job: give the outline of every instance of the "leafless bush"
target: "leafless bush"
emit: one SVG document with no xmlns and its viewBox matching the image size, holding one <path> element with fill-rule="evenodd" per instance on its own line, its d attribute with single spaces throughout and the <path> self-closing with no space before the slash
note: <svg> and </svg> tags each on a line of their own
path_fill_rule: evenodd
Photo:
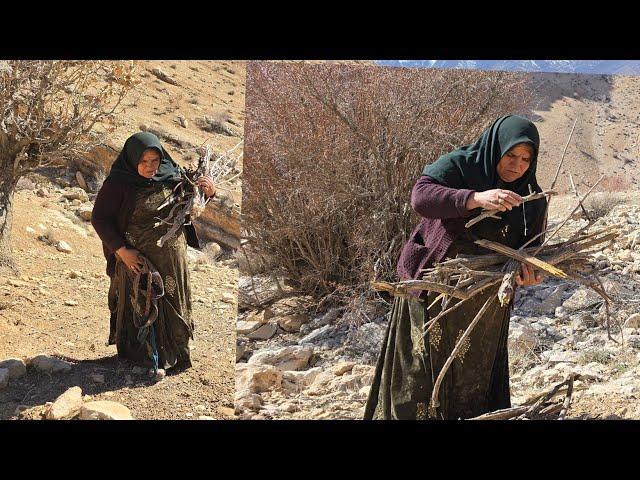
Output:
<svg viewBox="0 0 640 480">
<path fill-rule="evenodd" d="M 471 141 L 496 118 L 506 113 L 521 113 L 532 97 L 525 76 L 513 73 L 454 70 L 395 69 L 341 65 L 277 64 L 265 62 L 249 63 L 247 75 L 246 120 L 246 166 L 243 177 L 243 224 L 246 236 L 258 252 L 275 259 L 304 290 L 321 296 L 337 290 L 347 295 L 367 285 L 372 278 L 389 279 L 395 276 L 395 265 L 401 248 L 418 219 L 409 206 L 410 191 L 425 164 L 435 161 L 440 155 Z"/>
<path fill-rule="evenodd" d="M 597 192 L 591 195 L 585 202 L 585 206 L 587 210 L 592 218 L 598 218 L 606 216 L 612 209 L 618 205 L 626 203 L 627 200 L 624 194 L 617 192 L 611 192 L 608 191 L 604 192 Z"/>
<path fill-rule="evenodd" d="M 9 236 L 11 221 L 11 202 L 16 183 L 20 177 L 39 167 L 66 161 L 86 152 L 104 141 L 94 128 L 100 123 L 108 132 L 109 124 L 125 96 L 135 85 L 134 73 L 135 69 L 133 63 L 98 61 L 1 61 L 0 66 L 0 264 L 11 266 Z"/>
</svg>

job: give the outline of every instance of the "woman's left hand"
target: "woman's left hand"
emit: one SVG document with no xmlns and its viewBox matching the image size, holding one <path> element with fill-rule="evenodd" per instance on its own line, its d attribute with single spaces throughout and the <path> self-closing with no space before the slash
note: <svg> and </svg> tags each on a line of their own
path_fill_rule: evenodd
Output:
<svg viewBox="0 0 640 480">
<path fill-rule="evenodd" d="M 541 283 L 543 278 L 541 274 L 535 273 L 534 268 L 524 263 L 521 263 L 521 268 L 520 272 L 516 273 L 515 280 L 518 286 L 532 286 Z"/>
<path fill-rule="evenodd" d="M 210 197 L 214 195 L 216 190 L 213 180 L 207 176 L 202 176 L 195 181 L 196 185 L 201 188 L 206 197 Z"/>
</svg>

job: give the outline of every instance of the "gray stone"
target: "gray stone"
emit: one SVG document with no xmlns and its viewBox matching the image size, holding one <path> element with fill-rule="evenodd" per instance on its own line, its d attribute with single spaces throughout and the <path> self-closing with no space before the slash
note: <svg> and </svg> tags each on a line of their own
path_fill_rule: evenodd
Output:
<svg viewBox="0 0 640 480">
<path fill-rule="evenodd" d="M 79 413 L 82 406 L 82 391 L 80 387 L 75 386 L 70 388 L 57 398 L 52 404 L 48 406 L 45 412 L 45 418 L 49 420 L 57 420 L 72 419 Z"/>
<path fill-rule="evenodd" d="M 13 379 L 21 377 L 26 374 L 26 365 L 23 360 L 14 358 L 10 358 L 2 361 L 0 361 L 0 368 L 4 369 L 8 369 L 9 373 L 9 378 Z"/>
<path fill-rule="evenodd" d="M 267 323 L 262 325 L 258 328 L 247 335 L 248 338 L 254 340 L 266 340 L 272 337 L 276 334 L 277 330 L 277 324 L 273 323 Z"/>
<path fill-rule="evenodd" d="M 70 372 L 72 368 L 72 364 L 63 360 L 53 357 L 42 354 L 32 358 L 29 362 L 29 365 L 40 371 L 48 373 L 65 373 Z"/>
<path fill-rule="evenodd" d="M 283 371 L 292 370 L 301 370 L 306 369 L 313 354 L 313 347 L 307 345 L 303 346 L 292 346 L 284 347 L 273 350 L 264 350 L 254 353 L 247 363 L 251 364 L 256 364 L 271 365 Z"/>
<path fill-rule="evenodd" d="M 581 287 L 574 292 L 564 303 L 562 306 L 569 312 L 574 312 L 593 307 L 602 302 L 602 298 L 592 290 L 585 287 Z"/>
</svg>

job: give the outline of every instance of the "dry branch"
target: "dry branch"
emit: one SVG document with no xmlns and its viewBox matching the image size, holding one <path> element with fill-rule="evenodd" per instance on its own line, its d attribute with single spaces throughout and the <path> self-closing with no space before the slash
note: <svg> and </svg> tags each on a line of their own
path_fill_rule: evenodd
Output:
<svg viewBox="0 0 640 480">
<path fill-rule="evenodd" d="M 496 208 L 492 210 L 483 210 L 479 215 L 465 224 L 465 228 L 469 228 L 483 220 L 487 218 L 501 219 L 497 215 L 502 212 Z M 522 204 L 531 201 L 536 200 L 550 196 L 556 194 L 556 192 L 551 190 L 546 191 L 533 193 L 522 198 Z"/>
</svg>

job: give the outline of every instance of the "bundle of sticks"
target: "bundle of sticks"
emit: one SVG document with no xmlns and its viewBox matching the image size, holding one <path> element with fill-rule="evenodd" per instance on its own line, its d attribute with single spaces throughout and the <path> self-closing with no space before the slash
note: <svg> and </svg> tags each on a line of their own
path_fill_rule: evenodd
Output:
<svg viewBox="0 0 640 480">
<path fill-rule="evenodd" d="M 213 159 L 213 151 L 210 145 L 206 145 L 199 150 L 199 158 L 197 168 L 193 171 L 185 168 L 184 179 L 175 186 L 172 192 L 157 209 L 158 211 L 167 206 L 173 204 L 169 214 L 164 218 L 155 217 L 159 221 L 154 224 L 154 228 L 163 225 L 171 225 L 166 233 L 158 240 L 157 245 L 161 247 L 169 240 L 175 236 L 181 226 L 198 217 L 204 210 L 210 198 L 206 198 L 196 182 L 200 177 L 207 176 L 212 179 L 217 190 L 232 190 L 228 186 L 240 173 L 232 175 L 236 165 L 242 154 L 241 150 L 237 153 L 238 147 L 242 144 L 242 140 L 231 149 Z"/>
</svg>

